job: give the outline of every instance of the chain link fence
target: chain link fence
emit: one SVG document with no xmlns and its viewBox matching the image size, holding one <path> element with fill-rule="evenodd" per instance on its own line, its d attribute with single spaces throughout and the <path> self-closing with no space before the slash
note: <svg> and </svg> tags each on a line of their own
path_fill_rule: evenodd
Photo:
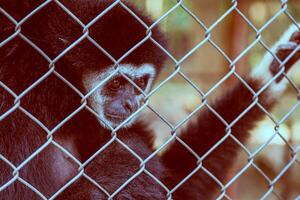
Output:
<svg viewBox="0 0 300 200">
<path fill-rule="evenodd" d="M 281 0 L 281 9 L 261 27 L 258 29 L 238 7 L 240 1 L 232 0 L 227 11 L 214 22 L 211 26 L 207 26 L 203 21 L 187 7 L 185 1 L 179 0 L 150 26 L 146 24 L 121 0 L 117 0 L 113 3 L 105 10 L 88 23 L 84 23 L 78 18 L 62 3 L 58 0 L 47 0 L 36 7 L 28 14 L 20 20 L 16 20 L 5 8 L 0 7 L 0 13 L 8 20 L 13 23 L 15 28 L 14 32 L 0 41 L 0 47 L 3 48 L 9 43 L 17 38 L 21 38 L 25 42 L 33 48 L 48 62 L 49 70 L 18 95 L 13 88 L 8 87 L 7 83 L 0 81 L 0 87 L 10 94 L 14 99 L 13 106 L 0 115 L 0 123 L 17 110 L 21 112 L 33 121 L 47 133 L 46 141 L 19 164 L 15 165 L 10 159 L 0 153 L 0 160 L 10 167 L 12 171 L 11 178 L 0 186 L 0 192 L 3 192 L 17 182 L 22 184 L 33 192 L 42 199 L 54 199 L 61 193 L 73 184 L 77 179 L 84 178 L 107 195 L 107 199 L 114 199 L 126 186 L 143 173 L 147 175 L 165 190 L 166 194 L 166 199 L 172 199 L 172 194 L 192 176 L 199 170 L 206 170 L 201 164 L 197 167 L 174 187 L 169 188 L 150 172 L 145 166 L 152 158 L 156 156 L 164 150 L 168 144 L 175 140 L 179 141 L 191 154 L 196 155 L 197 160 L 201 160 L 208 155 L 224 141 L 227 137 L 222 138 L 220 142 L 214 146 L 201 158 L 175 133 L 200 110 L 204 107 L 209 108 L 221 121 L 225 121 L 209 104 L 208 97 L 228 79 L 233 76 L 250 88 L 241 75 L 237 72 L 236 65 L 254 46 L 258 44 L 262 46 L 266 51 L 271 52 L 270 48 L 265 43 L 261 35 L 263 31 L 269 27 L 279 16 L 284 15 L 294 24 L 298 26 L 296 21 L 293 16 L 289 13 L 287 0 Z M 54 136 L 57 131 L 62 127 L 73 117 L 85 108 L 98 118 L 98 114 L 87 104 L 87 99 L 102 85 L 107 81 L 115 74 L 120 72 L 118 68 L 108 77 L 96 87 L 86 94 L 81 93 L 80 90 L 59 73 L 55 67 L 56 63 L 84 39 L 86 39 L 100 51 L 102 52 L 117 66 L 132 52 L 146 41 L 149 40 L 164 52 L 173 63 L 173 72 L 166 78 L 157 85 L 147 94 L 143 93 L 146 99 L 144 104 L 134 113 L 127 119 L 116 127 L 110 127 L 112 135 L 110 140 L 100 148 L 87 160 L 83 163 L 70 153 L 66 148 L 56 141 Z M 274 189 L 275 184 L 280 180 L 291 167 L 295 165 L 298 170 L 300 170 L 300 161 L 299 156 L 300 148 L 299 144 L 295 145 L 291 145 L 287 139 L 280 133 L 279 129 L 286 120 L 299 108 L 300 102 L 300 90 L 297 85 L 289 77 L 285 76 L 298 96 L 298 100 L 290 110 L 279 120 L 274 119 L 273 115 L 262 107 L 262 111 L 265 112 L 266 116 L 273 121 L 275 131 L 270 140 L 254 151 L 250 151 L 246 145 L 236 141 L 247 155 L 247 164 L 239 171 L 234 173 L 230 180 L 225 184 L 220 183 L 214 175 L 208 172 L 206 173 L 220 185 L 220 190 L 217 199 L 232 199 L 229 190 L 230 186 L 245 172 L 251 168 L 255 168 L 267 183 L 268 187 L 260 199 L 267 199 L 271 198 L 280 199 L 284 198 Z M 82 28 L 82 35 L 53 59 L 52 59 L 38 46 L 29 38 L 22 33 L 22 25 L 50 3 L 54 3 L 70 17 Z M 81 99 L 81 105 L 54 127 L 50 129 L 37 119 L 39 117 L 32 114 L 21 105 L 22 98 L 32 91 L 34 88 L 43 83 L 50 75 L 54 75 L 62 81 L 79 95 Z M 89 34 L 89 28 L 117 5 L 121 6 L 148 31 L 144 38 L 117 60 L 98 44 Z M 70 160 L 78 165 L 78 171 L 76 175 L 50 197 L 47 197 L 33 185 L 28 181 L 22 178 L 21 173 L 22 169 L 46 149 L 49 145 L 53 145 L 66 155 Z M 151 31 L 154 27 L 158 26 L 170 15 L 178 8 L 183 9 L 205 32 L 205 38 L 180 59 L 176 59 L 169 51 L 155 40 L 151 35 Z M 113 143 L 117 143 L 123 147 L 139 161 L 140 169 L 128 179 L 116 190 L 112 193 L 107 191 L 104 186 L 99 183 L 86 173 L 85 168 L 98 156 Z M 117 132 L 128 122 L 137 116 L 144 108 L 149 108 L 160 120 L 168 126 L 172 136 L 145 159 L 142 158 L 125 143 L 118 136 Z M 180 76 L 198 93 L 202 101 L 192 112 L 178 123 L 174 125 L 161 115 L 159 111 L 151 106 L 151 98 L 157 91 L 171 80 L 174 76 Z M 202 91 L 182 70 L 181 65 L 193 54 L 205 44 L 209 44 L 226 59 L 229 64 L 227 74 L 206 92 Z M 234 59 L 231 59 L 217 43 L 212 39 L 211 32 L 228 16 L 232 14 L 232 12 L 236 12 L 252 29 L 256 36 L 255 40 Z M 279 136 L 288 148 L 288 152 L 289 158 L 283 169 L 272 179 L 256 164 L 255 159 L 257 154 L 264 150 L 275 136 Z M 247 113 L 247 110 L 237 117 L 231 124 L 227 124 L 227 129 L 229 129 Z M 138 87 L 131 79 L 124 74 L 122 74 L 129 82 Z M 295 199 L 300 199 L 300 188 L 298 188 L 298 195 L 294 196 Z M 275 79 L 271 79 L 266 85 L 270 85 Z M 260 103 L 254 100 L 253 105 L 257 105 Z"/>
</svg>

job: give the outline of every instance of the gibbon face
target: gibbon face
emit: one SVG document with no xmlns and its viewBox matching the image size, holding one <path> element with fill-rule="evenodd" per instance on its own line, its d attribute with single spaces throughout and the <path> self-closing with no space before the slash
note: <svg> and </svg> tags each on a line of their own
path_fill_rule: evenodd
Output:
<svg viewBox="0 0 300 200">
<path fill-rule="evenodd" d="M 122 64 L 116 70 L 113 66 L 102 72 L 90 74 L 84 78 L 84 86 L 87 91 L 95 90 L 89 98 L 89 103 L 94 110 L 99 115 L 100 121 L 106 128 L 117 126 L 123 122 L 141 107 L 146 93 L 149 92 L 156 74 L 154 66 L 151 64 L 144 64 L 139 66 L 135 66 L 130 64 Z M 130 126 L 134 122 L 136 117 L 134 117 L 126 122 L 123 126 Z M 110 80 L 106 80 L 108 76 Z M 128 79 L 132 81 L 131 83 Z"/>
</svg>

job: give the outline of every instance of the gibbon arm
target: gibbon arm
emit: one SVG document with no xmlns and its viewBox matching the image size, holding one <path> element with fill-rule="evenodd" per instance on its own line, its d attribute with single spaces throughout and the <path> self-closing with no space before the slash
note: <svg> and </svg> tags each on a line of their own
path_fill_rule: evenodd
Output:
<svg viewBox="0 0 300 200">
<path fill-rule="evenodd" d="M 257 122 L 261 120 L 267 114 L 258 106 L 260 105 L 269 112 L 275 104 L 277 99 L 283 92 L 287 84 L 287 80 L 281 75 L 275 80 L 269 86 L 265 91 L 256 96 L 241 82 L 237 83 L 234 87 L 225 92 L 221 98 L 213 103 L 208 103 L 223 119 L 227 124 L 226 126 L 211 110 L 206 107 L 202 111 L 195 122 L 191 122 L 179 136 L 200 158 L 198 161 L 179 141 L 174 141 L 164 153 L 161 158 L 167 167 L 171 169 L 172 175 L 177 173 L 177 177 L 167 178 L 165 181 L 170 188 L 174 187 L 185 177 L 193 172 L 193 170 L 198 169 L 196 173 L 192 176 L 180 187 L 175 191 L 174 196 L 179 195 L 181 190 L 188 190 L 196 187 L 199 192 L 197 198 L 208 199 L 212 197 L 214 190 L 222 188 L 209 174 L 210 173 L 214 176 L 224 185 L 226 181 L 227 174 L 235 160 L 241 147 L 235 139 L 245 145 L 249 136 L 249 132 L 254 128 Z M 290 28 L 282 37 L 272 50 L 282 62 L 289 56 L 291 52 L 295 51 L 293 55 L 285 65 L 285 73 L 300 59 L 299 41 L 300 37 L 300 31 L 295 27 Z M 249 77 L 243 78 L 251 88 L 256 93 L 274 76 L 279 72 L 279 63 L 275 60 L 271 54 L 266 54 L 257 69 Z M 211 149 L 212 151 L 207 154 Z"/>
</svg>

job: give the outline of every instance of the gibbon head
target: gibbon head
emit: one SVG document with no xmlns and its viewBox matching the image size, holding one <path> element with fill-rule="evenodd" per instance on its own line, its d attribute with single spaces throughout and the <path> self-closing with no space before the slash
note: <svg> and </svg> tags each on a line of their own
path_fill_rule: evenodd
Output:
<svg viewBox="0 0 300 200">
<path fill-rule="evenodd" d="M 166 55 L 163 51 L 160 46 L 166 47 L 165 37 L 157 27 L 149 28 L 154 22 L 141 11 L 130 4 L 126 3 L 126 8 L 120 3 L 117 4 L 107 12 L 100 17 L 98 15 L 117 1 L 111 0 L 107 1 L 88 1 L 86 7 L 76 8 L 76 1 L 64 1 L 65 5 L 80 19 L 86 24 L 90 24 L 87 30 L 77 25 L 71 20 L 61 20 L 62 16 L 56 15 L 54 21 L 49 25 L 53 34 L 48 34 L 48 41 L 56 41 L 53 46 L 53 53 L 58 54 L 68 47 L 84 34 L 88 35 L 84 38 L 62 57 L 56 64 L 57 71 L 73 84 L 82 90 L 86 94 L 91 93 L 88 99 L 88 103 L 93 110 L 98 114 L 105 127 L 110 126 L 116 126 L 125 120 L 141 106 L 144 96 L 150 89 L 155 79 L 161 70 Z M 135 120 L 131 120 L 125 125 L 130 125 Z M 97 20 L 91 23 L 97 16 Z"/>
</svg>

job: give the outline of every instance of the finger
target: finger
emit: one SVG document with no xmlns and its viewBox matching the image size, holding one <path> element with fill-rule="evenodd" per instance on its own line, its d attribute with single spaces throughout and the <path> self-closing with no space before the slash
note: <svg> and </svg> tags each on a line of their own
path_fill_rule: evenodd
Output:
<svg viewBox="0 0 300 200">
<path fill-rule="evenodd" d="M 277 49 L 276 54 L 277 58 L 285 65 L 281 66 L 280 62 L 276 59 L 273 60 L 270 66 L 270 70 L 273 76 L 274 76 L 279 72 L 282 67 L 285 67 L 285 72 L 287 73 L 292 67 L 300 58 L 300 44 L 299 46 L 296 42 L 297 40 L 299 43 L 300 36 L 300 32 L 295 32 L 298 34 L 293 34 L 290 41 L 293 41 L 288 43 L 279 45 Z M 276 80 L 277 83 L 281 81 L 284 76 L 285 75 L 280 75 Z"/>
</svg>

